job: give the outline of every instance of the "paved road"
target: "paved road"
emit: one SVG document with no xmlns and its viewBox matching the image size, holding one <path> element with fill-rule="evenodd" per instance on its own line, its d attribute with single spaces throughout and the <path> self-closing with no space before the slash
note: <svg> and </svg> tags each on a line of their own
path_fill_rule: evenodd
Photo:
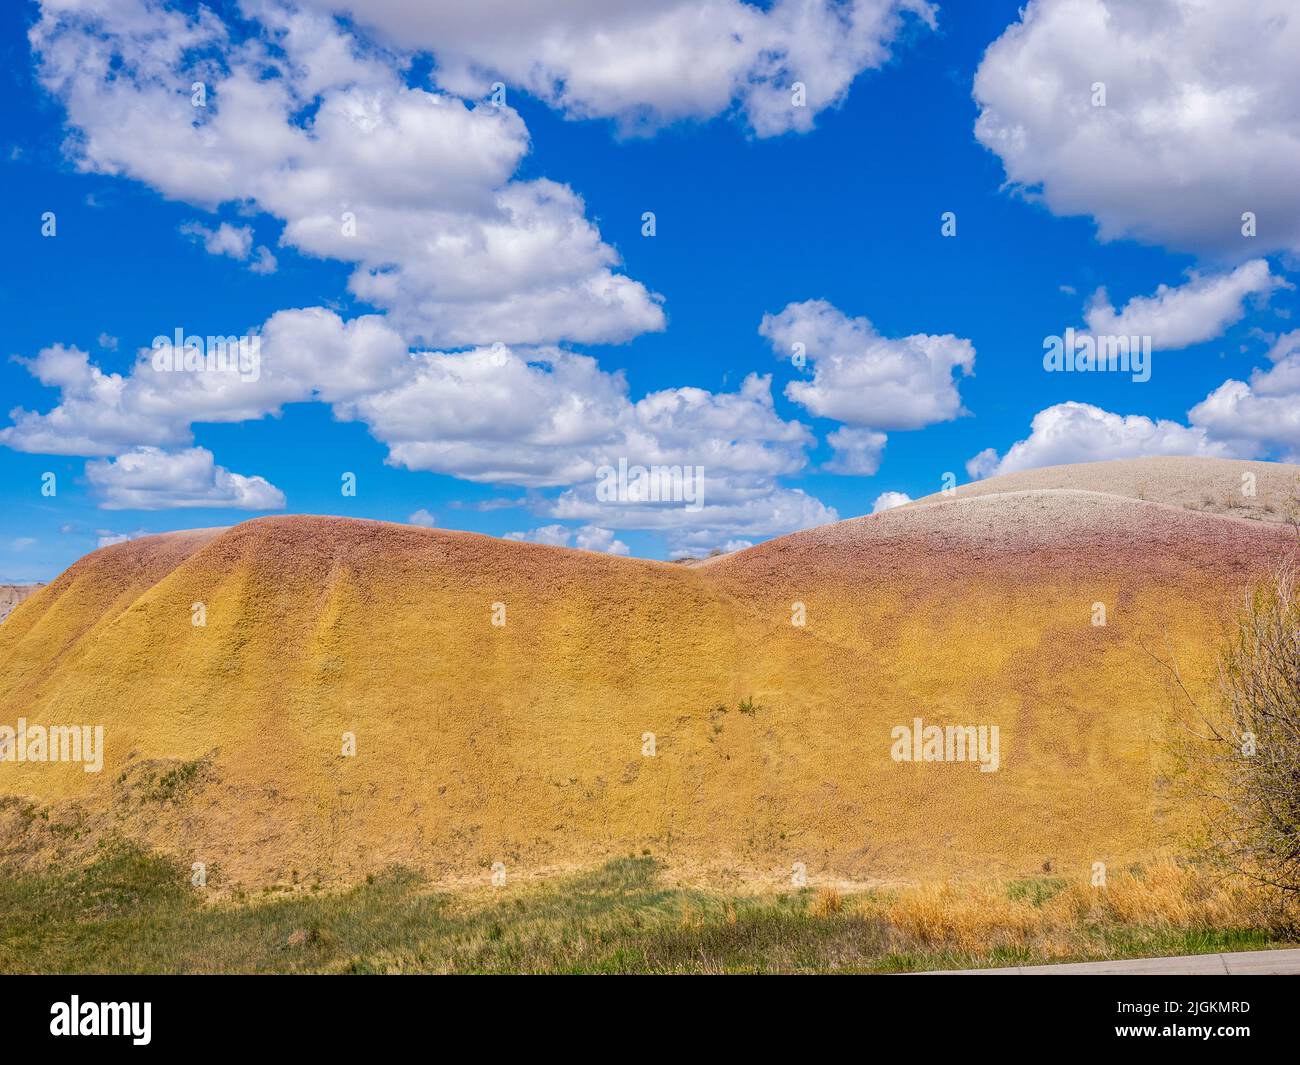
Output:
<svg viewBox="0 0 1300 1065">
<path fill-rule="evenodd" d="M 1070 974 L 1191 975 L 1242 975 L 1300 974 L 1300 948 L 1143 959 L 963 970 L 952 970 L 928 973 L 924 975 L 967 974 L 1006 975 Z"/>
</svg>

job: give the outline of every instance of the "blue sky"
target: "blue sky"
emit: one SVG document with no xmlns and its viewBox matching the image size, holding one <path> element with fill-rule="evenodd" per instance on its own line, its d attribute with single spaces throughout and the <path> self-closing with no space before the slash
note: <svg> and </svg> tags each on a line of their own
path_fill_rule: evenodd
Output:
<svg viewBox="0 0 1300 1065">
<path fill-rule="evenodd" d="M 0 287 L 0 580 L 44 580 L 109 539 L 289 512 L 406 520 L 661 558 L 739 546 L 821 521 L 870 513 L 882 493 L 930 494 L 949 470 L 960 479 L 1035 465 L 1145 454 L 1197 454 L 1294 460 L 1300 447 L 1295 258 L 1300 232 L 1296 169 L 1295 14 L 1267 2 L 1235 32 L 1177 2 L 1149 25 L 1117 2 L 1008 4 L 705 3 L 690 22 L 675 0 L 629 8 L 608 26 L 578 3 L 542 5 L 541 24 L 493 34 L 491 3 L 426 17 L 381 2 L 360 22 L 335 4 L 60 3 L 6 5 L 0 24 L 6 101 L 0 132 L 9 241 Z M 262 390 L 162 380 L 137 355 L 177 327 L 194 334 L 261 336 Z M 703 466 L 705 507 L 597 503 L 593 470 L 619 457 Z M 1046 372 L 1044 338 L 1083 328 L 1151 338 L 1151 375 Z M 435 248 L 450 233 L 489 244 L 475 257 Z M 599 33 L 627 54 L 604 66 L 582 35 Z M 357 252 L 332 227 L 351 208 L 363 233 Z M 512 225 L 493 228 L 516 194 L 524 198 Z M 667 69 L 638 74 L 648 46 Z M 787 357 L 792 338 L 809 348 L 803 368 Z M 1132 59 L 1155 49 L 1163 78 Z M 204 109 L 191 106 L 196 78 L 210 95 Z M 809 85 L 805 107 L 792 106 L 791 85 Z M 340 494 L 342 473 L 356 473 L 356 496 Z M 506 85 L 505 109 L 489 101 L 494 81 Z M 1257 214 L 1256 236 L 1241 234 L 1245 211 Z M 947 211 L 956 213 L 956 237 L 940 234 Z M 57 495 L 42 495 L 44 473 L 57 475 Z M 656 234 L 642 236 L 643 212 L 654 211 Z"/>
</svg>

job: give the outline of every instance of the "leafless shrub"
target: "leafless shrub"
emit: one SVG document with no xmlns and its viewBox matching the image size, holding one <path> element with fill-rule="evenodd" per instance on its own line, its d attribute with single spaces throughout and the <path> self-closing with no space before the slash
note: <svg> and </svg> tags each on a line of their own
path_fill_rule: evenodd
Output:
<svg viewBox="0 0 1300 1065">
<path fill-rule="evenodd" d="M 1193 722 L 1176 752 L 1183 764 L 1186 780 L 1204 812 L 1203 845 L 1207 855 L 1229 870 L 1252 879 L 1271 890 L 1289 921 L 1300 909 L 1300 591 L 1297 568 L 1292 563 L 1248 593 L 1221 658 L 1217 691 L 1209 706 L 1199 706 L 1183 688 L 1175 668 L 1170 671 L 1194 711 Z"/>
</svg>

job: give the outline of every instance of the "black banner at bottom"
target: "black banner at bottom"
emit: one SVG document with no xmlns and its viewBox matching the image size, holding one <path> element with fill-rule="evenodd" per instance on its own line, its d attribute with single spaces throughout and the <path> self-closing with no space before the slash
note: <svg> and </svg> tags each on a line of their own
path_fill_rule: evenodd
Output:
<svg viewBox="0 0 1300 1065">
<path fill-rule="evenodd" d="M 201 1050 L 205 1053 L 283 1047 L 286 1051 L 369 1049 L 456 1034 L 493 1050 L 515 1043 L 523 1049 L 579 1037 L 592 1049 L 634 1041 L 649 1051 L 663 1036 L 665 1049 L 690 1034 L 693 1050 L 758 1035 L 768 1047 L 810 1048 L 841 1030 L 862 1047 L 1002 1048 L 1032 1052 L 1063 1045 L 1075 1049 L 1151 1044 L 1175 1045 L 1181 1054 L 1197 1044 L 1219 1053 L 1287 1046 L 1294 1028 L 1297 984 L 1289 977 L 1021 976 L 1008 980 L 980 976 L 840 978 L 834 990 L 808 979 L 749 980 L 725 990 L 637 978 L 589 980 L 563 991 L 516 979 L 486 983 L 430 977 L 0 977 L 4 994 L 6 1049 L 67 1050 L 89 1057 L 106 1050 L 148 1053 Z"/>
</svg>

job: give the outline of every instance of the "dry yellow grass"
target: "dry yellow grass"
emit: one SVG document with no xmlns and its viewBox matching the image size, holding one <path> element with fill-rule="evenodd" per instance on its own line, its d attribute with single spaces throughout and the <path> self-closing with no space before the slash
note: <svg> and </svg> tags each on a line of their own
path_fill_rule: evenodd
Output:
<svg viewBox="0 0 1300 1065">
<path fill-rule="evenodd" d="M 1185 819 L 1168 799 L 1159 752 L 1169 710 L 1164 677 L 1142 647 L 1176 647 L 1187 683 L 1208 691 L 1219 634 L 1238 588 L 1290 546 L 1289 529 L 1084 492 L 1021 492 L 927 504 L 801 533 L 695 568 L 373 522 L 285 517 L 124 543 L 87 556 L 0 625 L 0 723 L 103 723 L 107 749 L 103 774 L 68 765 L 0 763 L 0 793 L 37 804 L 0 809 L 0 847 L 29 864 L 75 856 L 109 830 L 208 868 L 215 886 L 347 882 L 400 862 L 444 882 L 485 882 L 498 861 L 510 877 L 649 852 L 685 875 L 788 885 L 793 863 L 803 862 L 813 882 L 1016 877 L 1050 868 L 1082 881 L 1095 860 L 1116 867 L 1160 853 Z M 891 729 L 923 721 L 1000 727 L 1002 766 L 993 774 L 968 764 L 894 762 Z M 1094 602 L 1107 604 L 1107 626 L 1092 625 Z M 343 733 L 356 734 L 356 757 L 342 755 Z M 805 604 L 807 624 L 792 625 L 793 603 Z M 493 626 L 493 603 L 505 604 L 506 625 Z M 190 624 L 200 601 L 208 624 Z"/>
<path fill-rule="evenodd" d="M 886 909 L 887 918 L 906 943 L 916 948 L 928 950 L 945 949 L 973 952 L 990 949 L 1024 948 L 1050 925 L 1047 915 L 1025 900 L 1011 900 L 999 884 L 956 884 L 926 884 L 907 889 Z"/>
<path fill-rule="evenodd" d="M 1090 927 L 1199 931 L 1267 926 L 1272 908 L 1258 886 L 1244 879 L 1224 880 L 1168 859 L 1108 876 L 1104 886 L 1093 887 L 1086 879 L 1031 881 L 1020 894 L 1009 893 L 1005 885 L 982 882 L 951 882 L 902 888 L 883 911 L 899 937 L 902 950 L 948 950 L 979 955 L 998 950 L 1033 951 L 1048 957 L 1065 957 L 1086 953 Z"/>
<path fill-rule="evenodd" d="M 810 909 L 814 916 L 825 917 L 840 913 L 844 906 L 844 899 L 839 890 L 831 886 L 823 886 L 818 891 L 811 905 Z"/>
</svg>

